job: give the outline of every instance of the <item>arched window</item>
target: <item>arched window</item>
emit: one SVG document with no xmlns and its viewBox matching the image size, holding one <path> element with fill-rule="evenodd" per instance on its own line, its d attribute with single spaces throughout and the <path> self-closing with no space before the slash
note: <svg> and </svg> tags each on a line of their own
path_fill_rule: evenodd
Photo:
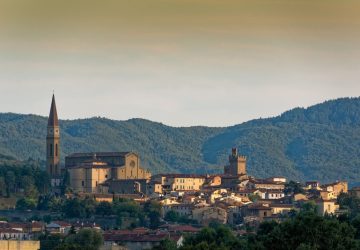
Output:
<svg viewBox="0 0 360 250">
<path fill-rule="evenodd" d="M 55 147 L 55 155 L 58 156 L 58 144 L 56 144 Z"/>
<path fill-rule="evenodd" d="M 50 164 L 50 169 L 49 167 L 50 171 L 51 176 L 53 173 L 52 164 Z"/>
<path fill-rule="evenodd" d="M 52 158 L 53 154 L 53 144 L 50 144 L 50 146 L 49 150 L 50 150 L 49 154 Z"/>
</svg>

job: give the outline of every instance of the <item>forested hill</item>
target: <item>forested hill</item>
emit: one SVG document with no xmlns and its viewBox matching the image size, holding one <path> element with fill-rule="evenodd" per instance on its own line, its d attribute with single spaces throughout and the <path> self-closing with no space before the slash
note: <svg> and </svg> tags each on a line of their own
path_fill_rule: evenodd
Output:
<svg viewBox="0 0 360 250">
<path fill-rule="evenodd" d="M 221 172 L 223 165 L 227 163 L 227 156 L 232 146 L 237 146 L 241 153 L 248 156 L 248 170 L 250 174 L 261 177 L 276 175 L 282 175 L 295 180 L 314 179 L 325 181 L 332 181 L 345 178 L 351 182 L 360 182 L 360 98 L 343 98 L 316 105 L 306 109 L 296 108 L 274 118 L 253 120 L 239 125 L 225 128 L 194 127 L 184 128 L 174 128 L 162 124 L 140 119 L 133 119 L 126 121 L 116 121 L 103 118 L 97 118 L 61 121 L 62 156 L 75 152 L 98 151 L 126 151 L 131 150 L 139 152 L 144 166 L 148 167 L 154 172 L 174 171 L 179 172 Z M 43 159 L 45 154 L 46 118 L 33 115 L 23 115 L 6 113 L 0 115 L 0 154 L 14 157 L 18 159 Z"/>
</svg>

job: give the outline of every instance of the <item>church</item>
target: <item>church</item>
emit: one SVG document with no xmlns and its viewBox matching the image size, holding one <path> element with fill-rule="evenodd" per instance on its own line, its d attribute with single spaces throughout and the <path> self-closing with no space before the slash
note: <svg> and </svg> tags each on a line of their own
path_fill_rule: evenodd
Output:
<svg viewBox="0 0 360 250">
<path fill-rule="evenodd" d="M 70 188 L 73 192 L 82 193 L 108 193 L 109 189 L 113 193 L 141 193 L 145 187 L 143 187 L 151 177 L 151 173 L 140 166 L 140 158 L 138 154 L 134 152 L 102 152 L 74 153 L 65 157 L 65 168 L 61 169 L 60 146 L 60 129 L 55 99 L 53 94 L 48 121 L 46 143 L 47 147 L 46 156 L 47 171 L 51 179 L 51 184 L 54 188 L 62 186 L 63 176 L 68 172 Z"/>
</svg>

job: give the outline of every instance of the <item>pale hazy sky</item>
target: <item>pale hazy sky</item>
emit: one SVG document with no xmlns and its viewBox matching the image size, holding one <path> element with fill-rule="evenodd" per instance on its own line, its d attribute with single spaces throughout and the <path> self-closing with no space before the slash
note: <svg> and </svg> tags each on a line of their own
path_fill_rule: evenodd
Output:
<svg viewBox="0 0 360 250">
<path fill-rule="evenodd" d="M 230 125 L 256 118 L 273 116 L 296 106 L 307 106 L 333 98 L 360 95 L 360 1 L 355 0 L 165 0 L 16 0 L 0 0 L 0 112 L 30 113 L 48 115 L 52 92 L 54 88 L 60 118 L 69 119 L 99 116 L 122 120 L 139 117 L 177 126 L 201 125 L 220 126 Z"/>
</svg>

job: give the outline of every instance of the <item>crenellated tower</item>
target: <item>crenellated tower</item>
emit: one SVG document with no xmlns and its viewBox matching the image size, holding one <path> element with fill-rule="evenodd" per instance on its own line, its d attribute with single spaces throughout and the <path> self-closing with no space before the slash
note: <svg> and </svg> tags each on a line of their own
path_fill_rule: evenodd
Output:
<svg viewBox="0 0 360 250">
<path fill-rule="evenodd" d="M 232 148 L 232 152 L 230 156 L 229 154 L 229 165 L 227 166 L 225 166 L 224 170 L 225 174 L 227 174 L 235 176 L 242 175 L 246 175 L 246 156 L 238 155 L 237 148 Z"/>
<path fill-rule="evenodd" d="M 52 101 L 48 121 L 47 132 L 46 143 L 47 147 L 46 152 L 46 157 L 47 171 L 51 179 L 51 184 L 53 187 L 60 186 L 61 182 L 61 177 L 60 154 L 60 130 L 57 112 L 55 100 L 55 96 L 53 94 Z"/>
</svg>

